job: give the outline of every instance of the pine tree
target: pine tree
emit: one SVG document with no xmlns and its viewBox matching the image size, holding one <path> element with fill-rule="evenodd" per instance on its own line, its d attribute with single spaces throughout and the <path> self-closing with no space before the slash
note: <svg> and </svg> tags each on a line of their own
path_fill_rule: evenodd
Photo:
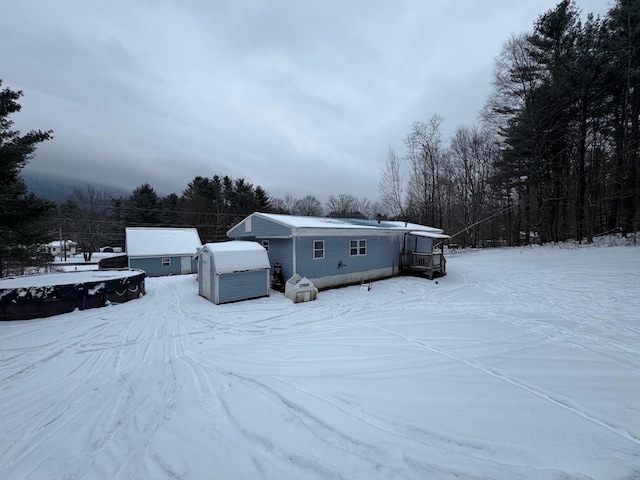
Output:
<svg viewBox="0 0 640 480">
<path fill-rule="evenodd" d="M 55 211 L 55 204 L 28 193 L 26 185 L 20 176 L 21 171 L 29 160 L 33 158 L 37 144 L 52 138 L 52 131 L 31 131 L 24 135 L 17 131 L 11 129 L 13 122 L 10 118 L 12 114 L 20 111 L 21 107 L 18 101 L 24 92 L 6 88 L 0 91 L 0 277 L 4 274 L 9 263 L 14 263 L 23 270 L 24 266 L 36 263 L 35 253 L 39 245 L 50 240 L 51 225 L 48 223 Z"/>
<path fill-rule="evenodd" d="M 158 226 L 162 225 L 161 212 L 161 201 L 153 187 L 150 184 L 146 183 L 135 189 L 132 193 L 126 200 L 124 205 L 125 209 L 124 218 L 126 226 Z"/>
<path fill-rule="evenodd" d="M 614 6 L 609 12 L 606 20 L 607 38 L 605 42 L 610 63 L 607 67 L 607 100 L 608 122 L 612 131 L 614 145 L 613 166 L 610 177 L 611 187 L 614 199 L 608 222 L 608 228 L 621 227 L 624 233 L 635 232 L 640 226 L 640 129 L 640 47 L 640 0 L 617 0 Z"/>
</svg>

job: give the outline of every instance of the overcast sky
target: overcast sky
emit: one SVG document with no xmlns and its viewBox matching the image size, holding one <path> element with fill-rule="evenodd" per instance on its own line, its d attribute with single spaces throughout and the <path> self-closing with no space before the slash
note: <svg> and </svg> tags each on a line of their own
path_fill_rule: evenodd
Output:
<svg viewBox="0 0 640 480">
<path fill-rule="evenodd" d="M 23 90 L 22 111 L 13 117 L 19 130 L 54 129 L 54 139 L 40 146 L 28 169 L 132 189 L 148 181 L 161 194 L 180 193 L 195 176 L 231 175 L 261 186 L 275 197 L 313 195 L 324 202 L 329 195 L 348 193 L 374 201 L 378 199 L 377 182 L 390 148 L 403 155 L 403 141 L 412 123 L 438 114 L 445 118 L 443 133 L 447 139 L 457 127 L 477 125 L 477 117 L 490 91 L 494 60 L 511 34 L 530 31 L 538 16 L 557 5 L 555 0 L 434 0 L 364 1 L 134 0 L 87 1 L 18 0 L 3 2 L 0 17 L 0 75 L 4 87 Z M 577 0 L 581 11 L 604 15 L 612 3 L 608 0 Z"/>
</svg>

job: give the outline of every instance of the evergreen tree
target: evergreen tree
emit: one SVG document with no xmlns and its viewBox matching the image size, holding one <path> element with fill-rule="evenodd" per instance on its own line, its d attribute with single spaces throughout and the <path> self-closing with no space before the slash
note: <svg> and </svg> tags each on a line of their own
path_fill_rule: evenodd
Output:
<svg viewBox="0 0 640 480">
<path fill-rule="evenodd" d="M 605 41 L 607 55 L 610 60 L 606 70 L 606 83 L 608 123 L 611 129 L 614 149 L 609 175 L 613 199 L 608 221 L 608 228 L 621 227 L 624 233 L 637 231 L 640 227 L 640 61 L 640 0 L 617 0 L 607 16 L 605 26 L 607 37 Z"/>
<path fill-rule="evenodd" d="M 215 240 L 217 236 L 216 219 L 217 215 L 216 194 L 216 186 L 214 181 L 208 178 L 200 176 L 196 176 L 188 185 L 178 200 L 179 219 L 182 224 L 192 227 L 196 227 L 202 240 L 206 242 Z"/>
<path fill-rule="evenodd" d="M 126 226 L 157 226 L 162 225 L 161 205 L 161 201 L 153 187 L 150 184 L 146 183 L 135 189 L 129 197 L 124 201 L 124 220 Z"/>
<path fill-rule="evenodd" d="M 573 0 L 563 0 L 556 8 L 542 15 L 536 23 L 533 34 L 529 38 L 533 58 L 537 61 L 541 85 L 536 91 L 532 114 L 537 140 L 536 146 L 539 153 L 536 168 L 540 175 L 540 191 L 543 202 L 540 212 L 543 240 L 561 241 L 570 235 L 568 216 L 569 212 L 570 179 L 573 132 L 572 123 L 575 117 L 576 93 L 573 75 L 577 56 L 576 41 L 580 34 L 579 15 Z"/>
<path fill-rule="evenodd" d="M 255 187 L 243 178 L 235 179 L 228 176 L 221 177 L 216 175 L 211 178 L 197 176 L 191 181 L 178 200 L 178 206 L 180 213 L 180 221 L 185 225 L 197 227 L 201 238 L 205 242 L 222 240 L 226 238 L 226 232 L 234 225 L 250 214 L 256 211 L 269 211 L 270 205 L 270 200 L 266 191 L 259 186 Z"/>
<path fill-rule="evenodd" d="M 178 205 L 179 197 L 174 193 L 172 193 L 165 197 L 160 200 L 161 204 L 161 220 L 164 225 L 175 226 L 178 221 Z"/>
<path fill-rule="evenodd" d="M 590 16 L 584 25 L 580 22 L 579 13 L 573 1 L 563 0 L 555 8 L 540 16 L 535 24 L 533 33 L 508 43 L 498 63 L 498 71 L 494 84 L 496 90 L 489 104 L 504 140 L 504 154 L 502 160 L 496 163 L 495 184 L 502 184 L 517 195 L 519 206 L 516 231 L 539 231 L 542 241 L 558 241 L 573 237 L 591 239 L 595 231 L 593 205 L 601 197 L 599 189 L 587 184 L 588 178 L 598 166 L 597 141 L 602 132 L 601 123 L 605 81 L 602 72 L 607 55 L 603 48 L 602 22 Z"/>
<path fill-rule="evenodd" d="M 55 211 L 55 204 L 28 193 L 26 185 L 19 173 L 34 155 L 37 144 L 52 138 L 52 131 L 31 131 L 24 135 L 17 131 L 11 129 L 13 122 L 10 118 L 12 114 L 20 111 L 21 107 L 18 101 L 23 93 L 6 88 L 0 91 L 0 277 L 4 274 L 8 264 L 14 263 L 23 271 L 25 266 L 35 263 L 37 246 L 52 240 L 50 220 Z"/>
</svg>

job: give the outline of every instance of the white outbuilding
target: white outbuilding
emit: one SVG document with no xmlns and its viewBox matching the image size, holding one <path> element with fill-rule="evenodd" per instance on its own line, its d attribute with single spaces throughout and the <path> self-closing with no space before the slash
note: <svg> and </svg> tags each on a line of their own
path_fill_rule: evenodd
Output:
<svg viewBox="0 0 640 480">
<path fill-rule="evenodd" d="M 199 294 L 216 304 L 219 304 L 268 296 L 270 292 L 270 265 L 268 255 L 265 249 L 256 242 L 246 241 L 231 241 L 219 243 L 207 243 L 197 253 L 198 263 Z"/>
</svg>

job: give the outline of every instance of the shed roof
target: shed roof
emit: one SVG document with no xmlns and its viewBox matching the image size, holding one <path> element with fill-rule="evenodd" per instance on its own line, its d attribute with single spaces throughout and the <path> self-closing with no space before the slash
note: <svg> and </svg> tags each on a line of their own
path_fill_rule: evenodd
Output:
<svg viewBox="0 0 640 480">
<path fill-rule="evenodd" d="M 436 239 L 449 239 L 450 237 L 451 236 L 441 233 L 434 232 L 420 231 L 410 231 L 409 234 L 412 235 L 429 238 Z"/>
<path fill-rule="evenodd" d="M 304 230 L 375 230 L 388 232 L 393 231 L 405 232 L 414 231 L 421 231 L 437 233 L 442 233 L 443 229 L 405 222 L 363 219 L 299 216 L 279 214 L 263 213 L 256 212 L 249 217 L 261 217 L 293 229 Z M 241 223 L 248 219 L 245 218 Z"/>
<path fill-rule="evenodd" d="M 228 241 L 230 242 L 212 243 L 208 243 L 203 246 L 202 250 L 208 250 L 213 256 L 213 262 L 215 273 L 220 274 L 253 270 L 270 269 L 270 264 L 267 252 L 262 246 L 255 242 L 249 241 Z"/>
<path fill-rule="evenodd" d="M 196 228 L 168 228 L 146 227 L 126 227 L 126 252 L 129 257 L 172 256 L 190 256 L 195 254 L 202 244 Z"/>
<path fill-rule="evenodd" d="M 47 244 L 47 246 L 59 248 L 61 244 L 64 245 L 66 244 L 67 247 L 72 246 L 76 246 L 77 242 L 70 240 L 65 240 L 59 241 L 61 240 L 56 240 Z"/>
</svg>

